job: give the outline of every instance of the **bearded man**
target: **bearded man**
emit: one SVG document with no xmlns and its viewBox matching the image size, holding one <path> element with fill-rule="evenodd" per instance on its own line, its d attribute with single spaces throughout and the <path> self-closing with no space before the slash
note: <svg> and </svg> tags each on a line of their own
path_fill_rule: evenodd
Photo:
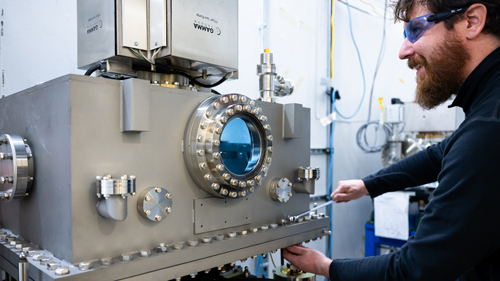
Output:
<svg viewBox="0 0 500 281">
<path fill-rule="evenodd" d="M 500 0 L 481 1 L 461 0 L 398 0 L 394 5 L 396 18 L 405 21 L 405 39 L 399 54 L 400 58 L 408 60 L 409 67 L 417 70 L 417 83 L 416 100 L 422 107 L 430 109 L 457 95 L 451 106 L 463 107 L 466 118 L 454 134 L 440 143 L 361 180 L 341 181 L 331 197 L 338 202 L 347 202 L 369 194 L 372 198 L 384 193 L 437 181 L 439 185 L 427 207 L 416 232 L 399 251 L 387 255 L 358 259 L 330 260 L 320 252 L 300 246 L 291 246 L 284 250 L 284 257 L 299 269 L 329 277 L 334 280 L 500 280 L 500 155 Z"/>
</svg>

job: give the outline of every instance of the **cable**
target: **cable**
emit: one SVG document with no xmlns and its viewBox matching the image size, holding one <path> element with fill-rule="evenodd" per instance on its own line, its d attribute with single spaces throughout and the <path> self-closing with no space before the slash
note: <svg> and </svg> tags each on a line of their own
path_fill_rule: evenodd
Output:
<svg viewBox="0 0 500 281">
<path fill-rule="evenodd" d="M 274 267 L 275 269 L 276 267 L 272 254 L 273 253 L 269 253 L 269 255 L 271 259 L 272 263 Z"/>
<path fill-rule="evenodd" d="M 211 89 L 211 92 L 217 95 L 221 95 L 221 93 L 213 89 Z"/>
<path fill-rule="evenodd" d="M 157 66 L 157 71 L 162 73 L 169 74 L 175 74 L 183 76 L 189 79 L 191 83 L 205 88 L 210 88 L 218 86 L 223 83 L 227 80 L 231 78 L 233 74 L 233 72 L 231 72 L 227 73 L 224 77 L 215 83 L 213 84 L 204 84 L 195 80 L 196 78 L 193 77 L 187 73 L 181 71 L 163 67 L 161 66 Z"/>
<path fill-rule="evenodd" d="M 89 76 L 96 71 L 100 69 L 100 63 L 96 63 L 90 67 L 85 73 L 84 75 L 87 76 Z"/>
<path fill-rule="evenodd" d="M 373 95 L 374 87 L 378 72 L 379 69 L 384 56 L 386 44 L 386 26 L 387 6 L 387 0 L 385 0 L 385 8 L 383 26 L 383 30 L 382 43 L 379 54 L 375 71 L 371 89 L 369 101 L 369 106 L 368 119 L 367 123 L 369 123 L 371 119 L 371 114 Z"/>
<path fill-rule="evenodd" d="M 373 121 L 372 122 L 366 123 L 359 128 L 356 136 L 356 140 L 358 145 L 364 152 L 371 153 L 382 151 L 387 145 L 387 142 L 381 145 L 375 146 L 376 140 L 375 138 L 375 142 L 373 145 L 368 144 L 367 137 L 366 139 L 366 134 L 367 128 L 371 125 L 378 125 L 378 126 L 376 130 L 377 133 L 380 127 L 380 126 L 379 122 Z M 392 130 L 390 126 L 387 124 L 383 124 L 383 128 L 385 133 L 386 133 L 386 140 L 392 134 Z M 364 139 L 364 142 L 361 140 Z"/>
<path fill-rule="evenodd" d="M 337 113 L 338 115 L 344 119 L 351 119 L 356 116 L 359 112 L 363 103 L 366 93 L 366 80 L 363 66 L 359 49 L 355 40 L 352 27 L 352 21 L 349 2 L 346 0 L 347 10 L 348 8 L 349 20 L 350 32 L 353 43 L 357 52 L 358 58 L 359 61 L 362 74 L 363 82 L 363 95 L 360 102 L 358 107 L 354 113 L 350 116 L 346 116 L 338 111 L 338 110 L 334 104 L 334 109 Z"/>
</svg>

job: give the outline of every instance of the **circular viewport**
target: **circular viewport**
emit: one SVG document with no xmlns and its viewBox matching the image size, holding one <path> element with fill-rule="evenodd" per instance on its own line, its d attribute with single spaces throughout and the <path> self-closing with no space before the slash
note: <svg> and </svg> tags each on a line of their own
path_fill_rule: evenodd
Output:
<svg viewBox="0 0 500 281">
<path fill-rule="evenodd" d="M 251 121 L 240 118 L 234 118 L 227 123 L 222 132 L 220 150 L 222 160 L 227 169 L 236 176 L 243 176 L 253 171 L 259 162 L 262 148 L 261 140 L 258 129 Z"/>
</svg>

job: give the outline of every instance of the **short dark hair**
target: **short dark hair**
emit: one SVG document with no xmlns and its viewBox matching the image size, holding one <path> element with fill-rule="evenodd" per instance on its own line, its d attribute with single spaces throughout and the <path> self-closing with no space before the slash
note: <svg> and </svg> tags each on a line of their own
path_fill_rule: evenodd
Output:
<svg viewBox="0 0 500 281">
<path fill-rule="evenodd" d="M 395 19 L 407 22 L 409 21 L 409 13 L 414 5 L 422 5 L 428 8 L 429 11 L 433 13 L 447 11 L 453 9 L 470 6 L 477 3 L 482 4 L 487 8 L 487 18 L 483 32 L 486 33 L 492 34 L 500 38 L 500 0 L 494 0 L 481 1 L 473 0 L 397 0 L 393 2 L 393 6 L 395 15 Z M 455 23 L 462 19 L 464 15 L 462 14 L 450 18 L 444 21 L 446 28 L 450 30 L 453 29 Z"/>
</svg>

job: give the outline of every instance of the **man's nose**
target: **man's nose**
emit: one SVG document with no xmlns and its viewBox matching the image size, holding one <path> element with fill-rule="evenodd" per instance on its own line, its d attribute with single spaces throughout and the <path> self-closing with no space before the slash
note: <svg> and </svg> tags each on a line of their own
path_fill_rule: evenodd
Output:
<svg viewBox="0 0 500 281">
<path fill-rule="evenodd" d="M 415 54 L 414 50 L 413 49 L 413 43 L 410 42 L 408 38 L 407 38 L 404 40 L 399 53 L 399 58 L 402 60 L 407 59 Z"/>
</svg>

